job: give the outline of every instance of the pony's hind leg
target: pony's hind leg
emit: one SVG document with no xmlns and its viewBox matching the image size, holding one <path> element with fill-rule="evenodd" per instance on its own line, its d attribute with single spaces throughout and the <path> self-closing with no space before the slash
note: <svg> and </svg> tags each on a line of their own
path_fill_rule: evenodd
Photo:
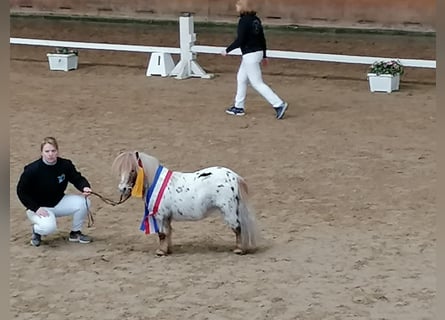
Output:
<svg viewBox="0 0 445 320">
<path fill-rule="evenodd" d="M 231 186 L 229 183 L 229 188 L 225 188 L 221 194 L 221 198 L 217 205 L 223 216 L 225 223 L 232 229 L 235 234 L 236 238 L 235 247 L 233 250 L 234 253 L 239 254 L 243 254 L 247 253 L 247 249 L 243 244 L 243 234 L 245 231 L 241 222 L 241 218 L 240 214 L 244 214 L 244 211 L 240 211 L 240 204 L 242 200 L 237 190 L 237 186 L 235 185 Z"/>
<path fill-rule="evenodd" d="M 167 230 L 166 234 L 167 238 L 167 252 L 168 254 L 172 253 L 172 234 L 171 219 L 168 219 L 167 224 Z"/>
<path fill-rule="evenodd" d="M 239 254 L 244 254 L 246 253 L 242 246 L 241 231 L 241 227 L 236 210 L 236 205 L 234 202 L 233 204 L 228 206 L 228 210 L 224 208 L 220 208 L 221 211 L 224 217 L 224 221 L 225 221 L 227 225 L 229 225 L 235 234 L 235 247 L 233 250 L 234 253 Z M 234 200 L 239 200 L 235 198 Z"/>
<path fill-rule="evenodd" d="M 239 254 L 245 254 L 245 252 L 242 248 L 241 243 L 241 229 L 239 225 L 238 227 L 231 229 L 234 231 L 236 238 L 236 245 L 234 250 L 233 251 L 234 253 Z"/>
</svg>

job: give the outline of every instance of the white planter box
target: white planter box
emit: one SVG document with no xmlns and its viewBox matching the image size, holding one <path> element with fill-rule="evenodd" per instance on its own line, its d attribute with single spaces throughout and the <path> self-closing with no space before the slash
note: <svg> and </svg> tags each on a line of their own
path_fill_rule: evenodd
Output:
<svg viewBox="0 0 445 320">
<path fill-rule="evenodd" d="M 394 75 L 396 76 L 385 74 L 377 75 L 372 73 L 368 73 L 367 75 L 368 77 L 370 89 L 371 92 L 385 92 L 390 93 L 390 92 L 399 90 L 400 76 L 401 75 Z"/>
<path fill-rule="evenodd" d="M 50 70 L 56 70 L 67 71 L 75 69 L 77 69 L 78 63 L 78 57 L 76 54 L 72 53 L 67 54 L 47 53 L 47 54 L 49 65 Z"/>
</svg>

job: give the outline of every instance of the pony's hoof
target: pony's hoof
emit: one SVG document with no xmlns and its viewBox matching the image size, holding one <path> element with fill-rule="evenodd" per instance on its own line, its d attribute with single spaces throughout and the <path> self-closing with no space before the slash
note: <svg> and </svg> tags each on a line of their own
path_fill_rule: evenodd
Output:
<svg viewBox="0 0 445 320">
<path fill-rule="evenodd" d="M 237 248 L 233 250 L 233 253 L 240 255 L 242 255 L 246 253 L 245 251 L 239 248 Z"/>
<path fill-rule="evenodd" d="M 157 249 L 156 251 L 156 255 L 159 256 L 166 256 L 167 254 L 166 252 L 160 249 Z"/>
</svg>

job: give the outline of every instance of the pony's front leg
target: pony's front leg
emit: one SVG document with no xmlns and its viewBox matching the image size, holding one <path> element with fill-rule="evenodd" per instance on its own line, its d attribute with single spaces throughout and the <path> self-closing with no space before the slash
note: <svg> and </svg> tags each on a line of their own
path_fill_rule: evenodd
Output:
<svg viewBox="0 0 445 320">
<path fill-rule="evenodd" d="M 159 246 L 157 250 L 156 249 L 156 254 L 159 256 L 165 256 L 167 253 L 168 255 L 168 241 L 166 240 L 167 236 L 166 233 L 162 232 L 160 232 L 158 233 L 159 239 Z"/>
<path fill-rule="evenodd" d="M 159 256 L 164 256 L 167 254 L 171 253 L 171 220 L 172 219 L 168 218 L 166 220 L 162 222 L 159 233 L 158 232 L 159 240 L 159 247 L 155 253 Z"/>
</svg>

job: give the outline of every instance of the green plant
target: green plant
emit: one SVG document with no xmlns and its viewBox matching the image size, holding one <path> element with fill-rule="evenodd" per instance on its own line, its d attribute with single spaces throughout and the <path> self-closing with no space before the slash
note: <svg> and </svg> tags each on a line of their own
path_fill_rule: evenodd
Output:
<svg viewBox="0 0 445 320">
<path fill-rule="evenodd" d="M 54 51 L 58 54 L 73 54 L 78 55 L 78 51 L 77 50 L 69 49 L 65 47 L 61 47 L 63 48 L 56 48 L 56 51 Z"/>
<path fill-rule="evenodd" d="M 380 60 L 382 61 L 377 61 L 372 64 L 368 69 L 368 73 L 372 73 L 377 75 L 384 74 L 397 75 L 402 75 L 404 72 L 404 68 L 400 61 L 396 60 L 385 60 L 387 61 Z"/>
</svg>

